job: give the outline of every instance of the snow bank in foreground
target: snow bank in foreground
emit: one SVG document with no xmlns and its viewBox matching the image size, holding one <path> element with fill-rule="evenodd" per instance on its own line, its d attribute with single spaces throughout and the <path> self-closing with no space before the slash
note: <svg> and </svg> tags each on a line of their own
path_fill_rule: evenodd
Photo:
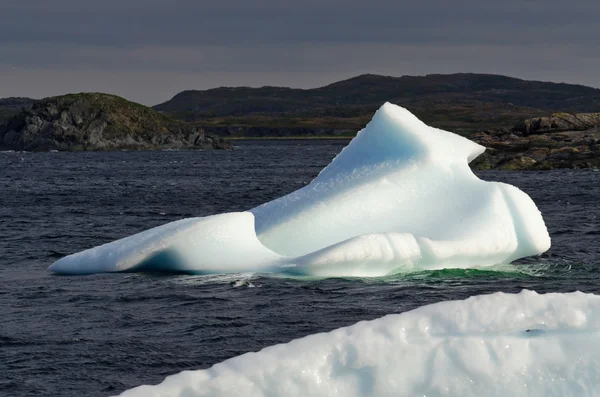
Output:
<svg viewBox="0 0 600 397">
<path fill-rule="evenodd" d="M 348 397 L 369 396 L 488 396 L 600 396 L 600 297 L 581 293 L 539 295 L 528 290 L 517 294 L 496 294 L 473 297 L 463 301 L 442 302 L 397 315 L 393 315 L 293 341 L 236 357 L 202 371 L 187 371 L 171 376 L 158 386 L 143 386 L 124 392 L 121 397 L 168 397 L 237 396 L 251 397 L 300 396 Z"/>
<path fill-rule="evenodd" d="M 529 196 L 515 187 L 501 183 L 481 181 L 471 171 L 467 163 L 484 151 L 483 147 L 457 135 L 427 126 L 406 109 L 387 103 L 380 108 L 365 129 L 306 187 L 247 212 L 188 219 L 170 224 L 59 260 L 49 268 L 54 272 L 76 274 L 100 272 L 157 270 L 205 273 L 227 273 L 244 271 L 283 272 L 321 276 L 383 276 L 413 268 L 473 267 L 508 263 L 519 258 L 542 253 L 550 247 L 550 239 L 541 214 Z"/>
</svg>

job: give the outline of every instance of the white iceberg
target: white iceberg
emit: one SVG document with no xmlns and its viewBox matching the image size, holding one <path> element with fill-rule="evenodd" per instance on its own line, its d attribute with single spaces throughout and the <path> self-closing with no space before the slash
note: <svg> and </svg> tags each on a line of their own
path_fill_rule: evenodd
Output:
<svg viewBox="0 0 600 397">
<path fill-rule="evenodd" d="M 327 167 L 308 186 L 246 212 L 181 220 L 58 260 L 49 269 L 57 273 L 82 274 L 101 272 L 157 270 L 202 273 L 259 272 L 284 272 L 320 276 L 383 276 L 412 268 L 431 269 L 438 268 L 486 266 L 512 262 L 516 259 L 542 253 L 550 247 L 550 239 L 540 212 L 528 195 L 511 185 L 479 180 L 467 164 L 484 151 L 484 147 L 452 133 L 427 126 L 406 109 L 386 103 L 376 113 L 373 119 Z"/>
<path fill-rule="evenodd" d="M 225 361 L 205 370 L 187 371 L 168 377 L 158 386 L 141 386 L 122 393 L 121 397 L 203 397 L 238 396 L 251 397 L 284 396 L 288 397 L 447 396 L 476 397 L 535 396 L 600 396 L 600 296 L 579 293 L 540 295 L 529 290 L 517 294 L 498 293 L 430 305 L 405 313 L 393 315 L 324 333 L 313 335 L 287 343 L 266 348 L 257 353 L 248 353 Z"/>
</svg>

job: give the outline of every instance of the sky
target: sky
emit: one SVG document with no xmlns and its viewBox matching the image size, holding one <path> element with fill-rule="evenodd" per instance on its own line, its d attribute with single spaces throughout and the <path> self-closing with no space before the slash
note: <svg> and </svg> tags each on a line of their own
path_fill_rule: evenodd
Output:
<svg viewBox="0 0 600 397">
<path fill-rule="evenodd" d="M 393 76 L 464 72 L 493 73 L 528 79 L 582 84 L 600 88 L 600 1 L 596 0 L 411 0 L 348 0 L 344 1 L 326 0 L 106 0 L 89 2 L 80 0 L 0 0 L 0 97 L 23 96 L 38 98 L 72 92 L 94 91 L 111 93 L 148 105 L 164 102 L 182 90 L 214 88 L 220 86 L 254 86 L 273 85 L 304 88 L 318 87 L 366 72 Z"/>
</svg>

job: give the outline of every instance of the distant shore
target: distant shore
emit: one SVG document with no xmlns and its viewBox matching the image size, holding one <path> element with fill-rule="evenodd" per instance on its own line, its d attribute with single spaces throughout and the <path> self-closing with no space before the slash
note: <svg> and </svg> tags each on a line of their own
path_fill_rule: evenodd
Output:
<svg viewBox="0 0 600 397">
<path fill-rule="evenodd" d="M 295 136 L 275 137 L 271 137 L 267 136 L 265 137 L 224 137 L 223 139 L 227 141 L 254 140 L 350 140 L 354 138 L 354 136 Z"/>
</svg>

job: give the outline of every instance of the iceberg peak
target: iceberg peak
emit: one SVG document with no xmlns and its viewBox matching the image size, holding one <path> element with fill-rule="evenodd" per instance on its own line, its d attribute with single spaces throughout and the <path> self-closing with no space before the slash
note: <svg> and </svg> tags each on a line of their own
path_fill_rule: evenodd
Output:
<svg viewBox="0 0 600 397">
<path fill-rule="evenodd" d="M 468 163 L 484 151 L 484 147 L 456 134 L 428 126 L 406 109 L 387 102 L 377 111 L 371 121 L 308 186 L 254 209 L 258 237 L 265 246 L 283 255 L 296 256 L 309 254 L 359 236 L 382 233 L 403 233 L 422 240 L 422 246 L 430 246 L 423 239 L 450 241 L 463 240 L 472 226 L 473 237 L 488 230 L 500 242 L 517 241 L 515 228 L 499 220 L 512 217 L 502 184 L 482 182 L 470 170 Z M 538 246 L 549 246 L 549 238 L 539 211 L 535 209 L 530 219 L 535 225 L 534 236 L 545 242 Z M 506 194 L 520 196 L 518 202 L 527 207 L 535 206 L 529 197 L 517 189 Z M 424 260 L 440 259 L 435 255 L 430 258 L 425 252 L 419 252 L 414 260 L 422 265 Z M 485 254 L 475 257 L 485 265 L 491 258 Z M 490 240 L 481 238 L 476 244 L 491 244 Z M 531 248 L 529 255 L 543 251 Z M 392 262 L 401 258 L 397 255 L 393 255 Z M 502 251 L 513 251 L 507 246 Z M 499 218 L 490 216 L 495 212 Z M 510 260 L 508 255 L 501 260 Z M 497 229 L 499 223 L 504 227 Z"/>
<path fill-rule="evenodd" d="M 428 126 L 405 108 L 387 102 L 376 111 L 372 119 L 326 168 L 322 170 L 317 179 L 324 180 L 333 177 L 339 178 L 341 174 L 354 173 L 385 168 L 386 164 L 392 163 L 409 165 L 432 161 L 447 166 L 454 163 L 467 164 L 485 151 L 484 147 L 465 138 L 443 130 Z"/>
<path fill-rule="evenodd" d="M 436 128 L 428 126 L 408 110 L 402 107 L 386 102 L 375 114 L 372 120 L 361 133 L 365 135 L 379 135 L 389 134 L 381 140 L 386 140 L 388 144 L 395 142 L 400 145 L 395 149 L 401 148 L 403 152 L 412 148 L 411 155 L 428 155 L 430 160 L 443 161 L 449 159 L 469 162 L 485 151 L 485 147 L 453 133 Z"/>
</svg>

